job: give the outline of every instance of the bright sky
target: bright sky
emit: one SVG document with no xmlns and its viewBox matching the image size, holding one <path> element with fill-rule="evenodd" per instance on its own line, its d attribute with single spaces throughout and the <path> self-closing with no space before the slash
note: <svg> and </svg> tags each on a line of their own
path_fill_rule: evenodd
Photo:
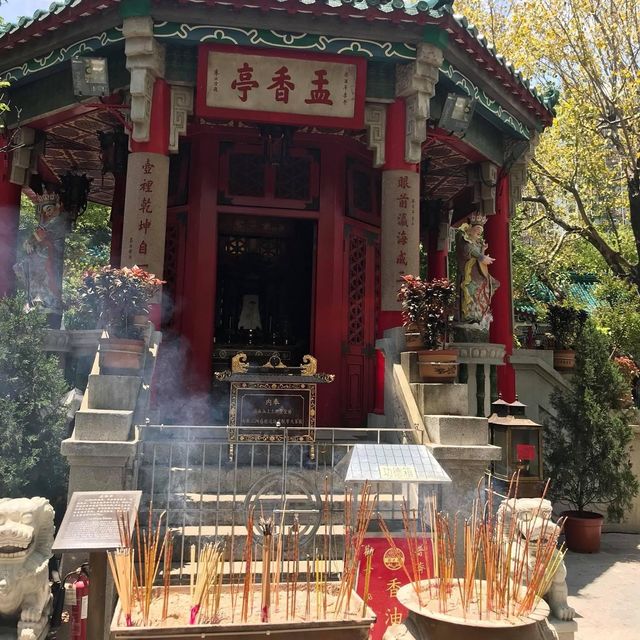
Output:
<svg viewBox="0 0 640 640">
<path fill-rule="evenodd" d="M 19 16 L 25 16 L 31 17 L 36 10 L 41 9 L 48 9 L 54 0 L 4 0 L 4 2 L 0 1 L 0 15 L 6 22 L 15 22 Z"/>
</svg>

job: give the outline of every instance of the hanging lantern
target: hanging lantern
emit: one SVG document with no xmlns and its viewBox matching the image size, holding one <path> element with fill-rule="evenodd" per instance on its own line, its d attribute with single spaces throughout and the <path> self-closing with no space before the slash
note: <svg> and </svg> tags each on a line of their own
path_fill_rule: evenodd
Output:
<svg viewBox="0 0 640 640">
<path fill-rule="evenodd" d="M 97 135 L 99 140 L 100 148 L 100 156 L 102 164 L 102 174 L 111 173 L 114 175 L 126 173 L 128 154 L 128 137 L 123 128 L 118 127 L 110 131 L 98 131 Z"/>
<path fill-rule="evenodd" d="M 92 178 L 88 178 L 85 174 L 80 175 L 74 171 L 70 171 L 61 177 L 58 190 L 64 210 L 70 214 L 70 222 L 75 223 L 78 217 L 84 213 L 87 207 Z"/>
</svg>

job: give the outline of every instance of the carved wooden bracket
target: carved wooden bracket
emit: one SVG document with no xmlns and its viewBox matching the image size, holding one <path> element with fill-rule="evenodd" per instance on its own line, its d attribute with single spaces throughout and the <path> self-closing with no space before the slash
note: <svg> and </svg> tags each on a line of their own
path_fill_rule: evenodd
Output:
<svg viewBox="0 0 640 640">
<path fill-rule="evenodd" d="M 529 147 L 516 161 L 511 168 L 509 175 L 510 203 L 510 215 L 514 215 L 515 208 L 522 198 L 524 188 L 526 184 L 528 172 L 528 165 L 535 152 L 536 147 L 539 142 L 539 135 L 536 131 L 529 142 Z"/>
<path fill-rule="evenodd" d="M 386 115 L 386 105 L 375 103 L 367 103 L 365 107 L 365 124 L 367 131 L 367 147 L 374 152 L 374 159 L 373 164 L 376 168 L 384 166 L 385 160 Z"/>
<path fill-rule="evenodd" d="M 123 32 L 125 39 L 126 68 L 130 71 L 131 77 L 130 87 L 131 103 L 130 118 L 133 126 L 132 139 L 138 142 L 149 142 L 150 130 L 150 121 L 154 83 L 156 78 L 164 76 L 164 69 L 165 55 L 164 46 L 158 43 L 153 36 L 153 21 L 150 16 L 125 18 L 123 24 Z"/>
<path fill-rule="evenodd" d="M 172 153 L 178 153 L 180 135 L 186 134 L 187 129 L 188 117 L 193 114 L 194 104 L 194 91 L 192 87 L 171 85 L 171 108 L 169 138 L 169 151 Z"/>
<path fill-rule="evenodd" d="M 496 190 L 498 178 L 498 167 L 494 164 L 490 162 L 483 162 L 476 165 L 471 166 L 468 171 L 468 183 L 474 187 L 474 192 L 472 202 L 477 204 L 479 212 L 486 216 L 495 215 L 496 199 Z"/>
<path fill-rule="evenodd" d="M 36 131 L 28 127 L 20 127 L 11 143 L 16 147 L 11 154 L 11 164 L 9 178 L 10 182 L 16 184 L 23 186 L 27 186 L 32 174 L 37 172 L 38 157 L 42 151 L 35 142 L 35 137 Z"/>
<path fill-rule="evenodd" d="M 396 66 L 396 96 L 405 98 L 406 108 L 405 161 L 409 163 L 416 163 L 421 162 L 422 146 L 426 138 L 426 126 L 430 113 L 430 101 L 434 94 L 439 75 L 439 69 L 443 61 L 443 54 L 441 50 L 432 44 L 422 43 L 418 45 L 416 61 L 409 64 Z"/>
</svg>

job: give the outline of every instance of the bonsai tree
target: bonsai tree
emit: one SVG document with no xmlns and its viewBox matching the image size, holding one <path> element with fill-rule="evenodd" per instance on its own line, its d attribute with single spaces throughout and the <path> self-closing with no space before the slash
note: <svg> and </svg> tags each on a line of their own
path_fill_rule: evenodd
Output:
<svg viewBox="0 0 640 640">
<path fill-rule="evenodd" d="M 134 316 L 148 314 L 150 301 L 157 292 L 163 281 L 137 266 L 130 268 L 125 267 L 119 269 L 107 266 L 96 272 L 92 271 L 86 272 L 78 296 L 82 308 L 86 309 L 88 314 L 97 314 L 99 328 L 104 328 L 111 337 L 137 339 L 141 337 L 142 328 L 134 323 Z"/>
<path fill-rule="evenodd" d="M 0 299 L 0 439 L 2 443 L 2 454 L 0 458 L 0 497 L 23 497 L 42 496 L 48 498 L 60 516 L 66 503 L 67 469 L 65 461 L 60 452 L 60 443 L 67 436 L 66 429 L 67 420 L 62 400 L 67 387 L 58 359 L 42 350 L 47 323 L 45 315 L 39 310 L 25 311 L 25 299 L 21 297 Z"/>
<path fill-rule="evenodd" d="M 424 299 L 422 316 L 423 336 L 424 344 L 427 349 L 434 350 L 443 348 L 445 344 L 450 310 L 455 300 L 455 286 L 447 279 L 435 279 L 424 283 Z"/>
<path fill-rule="evenodd" d="M 550 332 L 553 338 L 553 342 L 555 350 L 574 350 L 576 342 L 588 317 L 587 312 L 568 306 L 548 305 L 548 320 L 550 327 Z"/>
<path fill-rule="evenodd" d="M 621 399 L 626 389 L 626 384 L 617 366 L 610 358 L 608 339 L 588 321 L 576 341 L 576 368 L 568 390 L 556 391 L 551 401 L 558 415 L 549 421 L 545 430 L 545 471 L 551 479 L 551 494 L 556 499 L 568 502 L 579 512 L 584 512 L 589 505 L 606 505 L 610 520 L 619 521 L 630 507 L 633 497 L 638 494 L 639 484 L 631 468 L 628 447 L 633 435 L 627 417 L 621 406 Z"/>
</svg>

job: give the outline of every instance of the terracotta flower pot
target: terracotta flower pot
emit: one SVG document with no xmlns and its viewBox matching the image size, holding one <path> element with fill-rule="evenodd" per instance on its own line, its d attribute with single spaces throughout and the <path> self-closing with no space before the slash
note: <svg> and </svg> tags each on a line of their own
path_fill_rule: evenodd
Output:
<svg viewBox="0 0 640 640">
<path fill-rule="evenodd" d="M 554 350 L 554 354 L 553 361 L 555 369 L 560 371 L 571 370 L 575 368 L 575 351 L 571 350 Z"/>
<path fill-rule="evenodd" d="M 424 345 L 421 333 L 419 327 L 416 323 L 411 323 L 405 326 L 405 349 L 408 351 L 413 351 L 422 349 Z"/>
<path fill-rule="evenodd" d="M 109 375 L 138 375 L 142 367 L 143 361 L 145 344 L 143 340 L 127 339 L 111 337 L 101 339 L 99 348 L 101 373 Z"/>
<path fill-rule="evenodd" d="M 600 549 L 601 536 L 604 516 L 593 512 L 585 511 L 565 511 L 560 515 L 567 518 L 564 525 L 565 540 L 567 548 L 572 551 L 580 553 L 597 553 Z"/>
<path fill-rule="evenodd" d="M 457 359 L 458 355 L 458 351 L 454 349 L 445 349 L 443 350 L 428 350 L 419 352 L 418 357 L 418 361 L 420 376 L 423 382 L 450 383 L 454 382 L 457 376 L 458 364 Z"/>
</svg>

